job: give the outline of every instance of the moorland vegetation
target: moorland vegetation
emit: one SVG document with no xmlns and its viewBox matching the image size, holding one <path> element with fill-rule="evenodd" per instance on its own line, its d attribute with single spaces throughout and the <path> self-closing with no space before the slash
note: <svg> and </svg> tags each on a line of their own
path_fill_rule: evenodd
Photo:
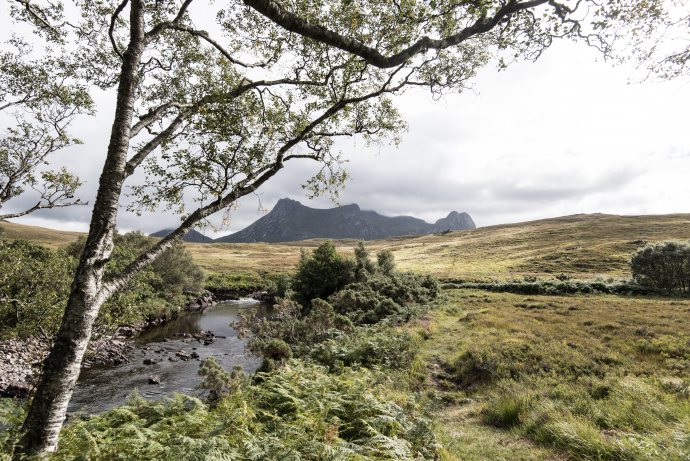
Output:
<svg viewBox="0 0 690 461">
<path fill-rule="evenodd" d="M 249 459 L 299 456 L 320 459 L 517 459 L 684 460 L 690 455 L 690 328 L 690 299 L 669 296 L 669 291 L 609 294 L 603 290 L 526 294 L 440 283 L 432 278 L 395 271 L 393 254 L 381 251 L 374 260 L 362 243 L 356 247 L 355 257 L 341 256 L 329 241 L 310 251 L 304 251 L 294 273 L 269 280 L 267 288 L 279 299 L 272 319 L 249 315 L 235 325 L 239 334 L 247 337 L 247 352 L 264 358 L 260 371 L 248 377 L 239 366 L 228 373 L 210 358 L 200 364 L 201 388 L 211 392 L 206 399 L 181 395 L 172 400 L 146 401 L 134 393 L 126 405 L 99 416 L 72 421 L 64 430 L 60 449 L 48 459 L 158 459 L 177 456 L 183 459 Z M 18 429 L 24 410 L 4 401 L 3 421 Z M 330 295 L 315 292 L 320 277 L 334 290 Z M 1 441 L 6 454 L 14 432 L 6 430 Z M 615 280 L 602 278 L 591 287 L 614 285 Z M 550 285 L 581 282 L 562 276 Z M 644 247 L 655 248 L 675 245 L 665 242 Z"/>
<path fill-rule="evenodd" d="M 406 321 L 424 314 L 440 293 L 439 283 L 432 278 L 394 272 L 394 260 L 389 252 L 380 252 L 375 263 L 361 243 L 356 259 L 342 258 L 328 241 L 312 252 L 305 252 L 293 277 L 271 286 L 272 290 L 284 289 L 271 320 L 249 315 L 235 325 L 239 335 L 248 337 L 247 352 L 263 357 L 261 368 L 249 379 L 239 366 L 230 373 L 221 369 L 212 357 L 201 362 L 199 373 L 204 379 L 199 388 L 211 391 L 207 400 L 180 396 L 173 400 L 151 403 L 133 395 L 127 404 L 98 417 L 72 423 L 67 427 L 59 449 L 52 459 L 96 458 L 101 459 L 158 459 L 178 456 L 187 459 L 259 459 L 302 456 L 315 458 L 350 459 L 436 459 L 440 449 L 433 431 L 428 405 L 407 390 L 406 377 L 418 346 L 414 333 L 401 331 L 398 327 Z M 17 431 L 23 411 L 6 403 L 3 420 Z M 320 293 L 328 302 L 312 296 L 315 288 L 328 283 L 331 292 Z M 13 440 L 8 430 L 1 441 L 6 455 Z M 341 294 L 355 291 L 361 294 L 356 301 Z M 137 243 L 141 235 L 133 234 L 129 239 Z M 291 298 L 306 300 L 304 307 Z M 357 290 L 362 283 L 366 291 Z"/>
<path fill-rule="evenodd" d="M 551 279 L 535 275 L 478 283 L 455 278 L 443 281 L 397 269 L 396 252 L 381 248 L 375 256 L 361 243 L 343 255 L 332 242 L 321 242 L 314 250 L 304 249 L 291 273 L 211 276 L 215 283 L 248 283 L 256 277 L 278 301 L 272 319 L 248 315 L 235 325 L 239 335 L 247 338 L 247 353 L 262 357 L 261 370 L 249 377 L 238 367 L 228 372 L 207 358 L 200 366 L 201 388 L 210 392 L 206 398 L 179 396 L 172 400 L 146 401 L 134 393 L 126 405 L 99 416 L 74 420 L 64 430 L 60 448 L 50 459 L 158 459 L 176 456 L 185 459 L 249 459 L 299 456 L 320 459 L 522 459 L 681 460 L 690 457 L 690 325 L 687 321 L 690 305 L 681 286 L 656 286 L 653 273 L 625 280 L 607 275 L 579 281 L 563 273 Z M 2 420 L 9 427 L 0 438 L 4 457 L 8 456 L 25 413 L 22 408 L 3 400 Z M 671 262 L 686 245 L 682 242 L 644 243 L 629 261 L 647 255 L 659 266 L 659 254 L 671 255 Z M 121 244 L 135 251 L 146 238 L 136 232 L 122 237 Z M 15 239 L 16 246 L 34 244 Z"/>
<path fill-rule="evenodd" d="M 32 100 L 35 105 L 55 103 L 68 114 L 63 125 L 69 125 L 72 114 L 91 112 L 91 89 L 96 87 L 112 97 L 115 110 L 83 255 L 78 260 L 62 323 L 27 415 L 21 449 L 29 454 L 55 450 L 80 363 L 91 339 L 94 321 L 105 302 L 190 230 L 218 211 L 230 212 L 241 198 L 255 193 L 288 164 L 308 163 L 319 166 L 303 185 L 311 198 L 326 193 L 335 197 L 348 176 L 343 155 L 333 150 L 334 140 L 348 135 L 371 144 L 397 143 L 408 126 L 393 102 L 394 96 L 413 88 L 426 88 L 436 98 L 471 87 L 470 80 L 490 61 L 502 69 L 518 59 L 536 60 L 561 37 L 593 47 L 615 62 L 632 62 L 663 79 L 686 75 L 687 49 L 673 56 L 663 55 L 665 40 L 686 31 L 685 4 L 676 9 L 660 1 L 582 2 L 573 7 L 551 0 L 388 2 L 242 0 L 210 6 L 216 11 L 202 10 L 190 0 L 182 2 L 76 2 L 66 9 L 60 1 L 9 2 L 11 19 L 35 32 L 30 40 L 15 36 L 4 45 L 14 51 L 1 57 L 11 65 L 2 67 L 2 109 Z M 183 217 L 179 227 L 114 274 L 106 274 L 124 187 L 130 187 L 130 211 L 175 210 Z M 4 166 L 22 164 L 22 140 L 31 140 L 31 130 L 49 128 L 51 124 L 24 125 L 20 114 L 0 145 L 2 184 L 8 186 Z M 48 171 L 45 187 L 70 201 L 79 180 Z M 218 19 L 213 33 L 196 29 L 191 13 Z M 48 80 L 65 83 L 58 93 L 75 96 L 65 101 L 51 97 Z M 57 133 L 57 146 L 72 143 L 67 134 Z M 28 105 L 26 117 L 43 112 Z M 10 196 L 20 192 L 21 186 L 9 185 Z"/>
</svg>

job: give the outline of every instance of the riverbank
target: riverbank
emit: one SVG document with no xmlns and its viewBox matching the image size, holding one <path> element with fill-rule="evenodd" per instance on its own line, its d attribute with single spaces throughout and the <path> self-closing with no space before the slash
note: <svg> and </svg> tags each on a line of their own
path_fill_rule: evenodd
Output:
<svg viewBox="0 0 690 461">
<path fill-rule="evenodd" d="M 47 356 L 54 338 L 30 337 L 24 340 L 12 339 L 0 342 L 0 356 L 3 360 L 0 364 L 0 397 L 26 397 L 32 388 L 38 381 L 42 363 Z M 88 368 L 94 363 L 104 364 L 108 363 L 117 364 L 130 362 L 129 353 L 135 347 L 124 342 L 125 336 L 104 336 L 89 343 L 82 368 Z"/>
<path fill-rule="evenodd" d="M 0 397 L 26 397 L 39 380 L 42 361 L 47 357 L 53 338 L 45 336 L 32 336 L 25 339 L 11 339 L 0 341 Z M 139 322 L 135 324 L 121 324 L 112 332 L 97 332 L 89 345 L 82 364 L 82 369 L 105 366 L 116 366 L 129 363 L 138 359 L 137 355 L 146 352 L 131 342 L 143 333 L 177 319 L 177 317 L 163 316 L 147 322 Z M 179 309 L 185 314 L 201 314 L 220 303 L 237 300 L 244 296 L 259 301 L 265 301 L 269 299 L 264 291 L 249 292 L 238 290 L 219 290 L 215 292 L 207 292 L 196 298 L 190 299 L 188 303 Z M 198 340 L 190 335 L 187 342 Z M 211 335 L 202 342 L 210 340 L 215 336 Z M 175 358 L 175 353 L 170 357 Z"/>
</svg>

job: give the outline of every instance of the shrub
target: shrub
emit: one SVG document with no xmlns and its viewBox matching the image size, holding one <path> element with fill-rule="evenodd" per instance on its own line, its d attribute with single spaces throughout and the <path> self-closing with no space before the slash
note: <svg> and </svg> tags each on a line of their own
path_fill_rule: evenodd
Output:
<svg viewBox="0 0 690 461">
<path fill-rule="evenodd" d="M 596 292 L 619 295 L 634 295 L 685 296 L 683 292 L 665 290 L 649 285 L 640 285 L 633 280 L 611 281 L 612 282 L 598 280 L 586 281 L 577 280 L 561 281 L 546 279 L 540 279 L 534 282 L 520 281 L 502 281 L 467 283 L 444 283 L 441 288 L 448 289 L 471 289 L 527 295 L 558 295 L 583 293 L 588 294 Z"/>
<path fill-rule="evenodd" d="M 357 271 L 358 279 L 365 276 L 364 271 L 368 274 L 376 273 L 377 269 L 377 264 L 369 258 L 369 252 L 366 248 L 364 242 L 360 240 L 355 250 L 355 257 L 357 264 Z"/>
<path fill-rule="evenodd" d="M 638 283 L 668 290 L 679 288 L 685 291 L 690 291 L 690 243 L 672 240 L 662 242 L 650 243 L 633 254 L 630 259 L 630 266 L 633 277 Z"/>
<path fill-rule="evenodd" d="M 345 367 L 375 367 L 398 369 L 408 369 L 419 347 L 418 343 L 409 332 L 401 332 L 391 328 L 367 327 L 360 327 L 348 335 L 342 335 L 314 346 L 309 354 L 310 358 L 320 364 L 328 367 L 332 371 L 340 371 Z"/>
<path fill-rule="evenodd" d="M 54 334 L 59 326 L 69 294 L 72 278 L 77 265 L 76 258 L 81 257 L 86 240 L 83 236 L 63 249 L 54 250 L 22 239 L 0 242 L 0 334 L 23 337 L 44 331 L 48 334 Z M 176 244 L 165 252 L 155 263 L 136 274 L 129 283 L 112 296 L 101 308 L 95 323 L 96 330 L 113 327 L 122 323 L 131 323 L 141 320 L 176 316 L 178 309 L 175 305 L 183 302 L 179 298 L 185 290 L 197 291 L 201 289 L 205 274 L 194 262 L 182 244 Z M 115 236 L 115 246 L 105 269 L 105 279 L 119 272 L 150 247 L 155 241 L 138 231 Z"/>
<path fill-rule="evenodd" d="M 157 292 L 162 294 L 167 298 L 182 294 L 183 291 L 199 292 L 203 290 L 204 281 L 206 277 L 204 272 L 199 265 L 197 265 L 192 256 L 186 249 L 182 242 L 177 242 L 152 263 L 151 267 L 156 278 L 151 281 L 151 285 Z"/>
<path fill-rule="evenodd" d="M 241 365 L 235 365 L 231 373 L 226 372 L 221 365 L 217 363 L 214 357 L 208 357 L 201 362 L 197 375 L 204 377 L 203 381 L 196 387 L 199 389 L 205 389 L 210 391 L 210 398 L 215 399 L 220 398 L 231 393 L 248 384 L 248 378 Z"/>
<path fill-rule="evenodd" d="M 218 291 L 234 291 L 238 290 L 245 291 L 255 291 L 260 289 L 264 286 L 265 282 L 257 273 L 250 271 L 242 271 L 238 272 L 234 272 L 230 274 L 222 273 L 211 274 L 206 280 L 205 287 L 207 290 Z"/>
<path fill-rule="evenodd" d="M 263 358 L 262 363 L 257 372 L 270 372 L 276 370 L 284 365 L 292 356 L 292 351 L 289 345 L 285 341 L 278 339 L 273 339 L 263 350 Z"/>
<path fill-rule="evenodd" d="M 7 336 L 17 335 L 21 337 L 38 334 L 42 329 L 48 334 L 54 334 L 59 326 L 70 289 L 73 272 L 76 266 L 74 260 L 62 249 L 55 250 L 32 243 L 28 240 L 18 239 L 12 242 L 4 241 L 0 242 L 0 334 Z"/>
<path fill-rule="evenodd" d="M 329 300 L 336 312 L 350 318 L 354 324 L 374 324 L 386 318 L 396 317 L 403 321 L 407 321 L 416 315 L 416 308 L 412 305 L 426 303 L 440 295 L 440 285 L 436 279 L 430 276 L 422 276 L 409 272 L 393 272 L 388 275 L 378 274 L 371 276 L 365 281 L 349 284 L 336 294 L 329 298 Z"/>
<path fill-rule="evenodd" d="M 327 239 L 309 254 L 306 250 L 302 250 L 297 269 L 292 281 L 292 286 L 295 292 L 296 300 L 308 309 L 311 305 L 311 300 L 317 298 L 324 299 L 336 292 L 342 287 L 353 281 L 356 263 L 352 260 L 343 257 L 336 252 L 336 247 Z"/>
<path fill-rule="evenodd" d="M 206 277 L 202 269 L 196 264 L 191 255 L 186 249 L 183 242 L 177 242 L 144 270 L 150 273 L 136 281 L 147 283 L 156 294 L 168 299 L 180 295 L 184 291 L 198 292 L 203 290 L 203 284 Z M 111 274 L 115 274 L 155 244 L 157 239 L 146 236 L 139 229 L 122 234 L 116 233 L 114 240 L 114 248 L 106 270 L 106 278 Z M 76 241 L 67 246 L 66 251 L 75 258 L 81 258 L 86 240 L 86 236 L 80 236 Z"/>
<path fill-rule="evenodd" d="M 339 332 L 349 332 L 355 327 L 347 317 L 337 314 L 329 304 L 322 300 L 316 299 L 312 301 L 313 307 L 308 315 L 302 317 L 302 306 L 288 299 L 284 299 L 274 306 L 274 320 L 258 317 L 254 311 L 250 315 L 240 314 L 241 320 L 232 323 L 231 326 L 238 331 L 238 338 L 250 337 L 245 346 L 250 354 L 257 356 L 265 355 L 266 348 L 275 340 L 279 340 L 290 346 L 293 350 L 301 355 L 307 353 L 313 344 L 323 341 L 332 335 L 334 331 Z"/>
<path fill-rule="evenodd" d="M 384 274 L 389 275 L 392 273 L 395 268 L 395 264 L 394 255 L 391 250 L 381 250 L 377 255 L 377 259 L 378 265 L 380 269 Z"/>
<path fill-rule="evenodd" d="M 292 277 L 288 274 L 279 274 L 270 282 L 266 288 L 267 294 L 276 300 L 286 298 L 291 298 L 294 293 L 292 290 Z"/>
</svg>

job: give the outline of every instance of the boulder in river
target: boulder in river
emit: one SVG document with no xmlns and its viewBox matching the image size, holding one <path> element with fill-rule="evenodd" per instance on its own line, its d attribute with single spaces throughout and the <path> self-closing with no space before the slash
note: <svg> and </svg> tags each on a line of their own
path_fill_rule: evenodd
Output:
<svg viewBox="0 0 690 461">
<path fill-rule="evenodd" d="M 180 351 L 176 353 L 176 356 L 185 361 L 187 361 L 191 359 L 191 355 L 184 352 L 184 351 Z"/>
<path fill-rule="evenodd" d="M 153 365 L 155 363 L 153 359 L 147 358 L 148 359 L 144 359 L 143 364 L 148 365 Z"/>
<path fill-rule="evenodd" d="M 198 333 L 192 335 L 194 339 L 195 339 L 204 345 L 207 346 L 214 343 L 216 341 L 216 337 L 212 331 L 207 331 L 205 332 Z"/>
<path fill-rule="evenodd" d="M 159 376 L 155 376 L 151 375 L 153 376 L 149 376 L 149 385 L 160 384 L 161 384 L 161 379 Z"/>
</svg>

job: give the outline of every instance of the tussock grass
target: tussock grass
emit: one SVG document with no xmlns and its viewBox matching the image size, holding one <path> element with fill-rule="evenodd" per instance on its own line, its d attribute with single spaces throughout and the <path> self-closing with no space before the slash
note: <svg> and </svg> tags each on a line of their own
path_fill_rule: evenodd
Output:
<svg viewBox="0 0 690 461">
<path fill-rule="evenodd" d="M 558 456 L 581 460 L 678 460 L 690 458 L 690 338 L 690 301 L 604 295 L 532 296 L 464 290 L 449 290 L 444 306 L 434 313 L 438 332 L 422 344 L 420 355 L 430 365 L 424 384 L 438 391 L 447 403 L 440 419 L 449 422 L 442 432 L 441 440 L 448 444 L 456 439 L 446 434 L 482 430 L 501 435 L 507 439 L 526 439 L 548 451 L 528 450 L 535 455 L 518 459 Z M 481 452 L 485 459 L 502 459 L 502 447 L 494 442 Z M 457 452 L 458 459 L 483 459 L 477 453 Z M 474 418 L 453 418 L 454 414 L 466 412 L 469 405 Z"/>
</svg>

